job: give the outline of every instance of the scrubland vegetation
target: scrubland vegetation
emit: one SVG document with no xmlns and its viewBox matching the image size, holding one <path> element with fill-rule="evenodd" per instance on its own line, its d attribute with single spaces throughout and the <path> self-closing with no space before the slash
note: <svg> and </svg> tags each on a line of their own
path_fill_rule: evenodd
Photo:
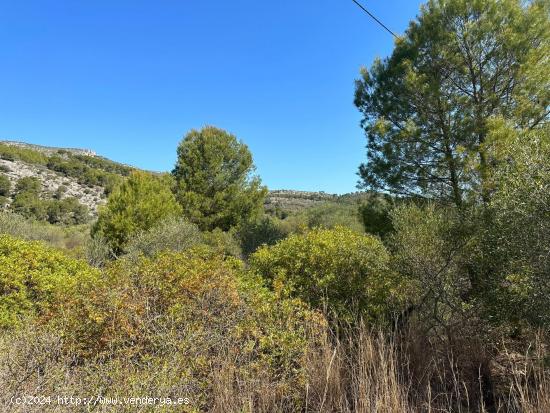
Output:
<svg viewBox="0 0 550 413">
<path fill-rule="evenodd" d="M 378 61 L 357 80 L 355 102 L 364 117 L 368 161 L 359 170 L 363 195 L 331 198 L 302 210 L 263 207 L 267 191 L 255 173 L 251 152 L 238 138 L 214 126 L 192 131 L 179 144 L 174 171 L 156 175 L 77 155 L 38 155 L 20 148 L 0 147 L 1 155 L 42 164 L 85 181 L 116 180 L 95 222 L 78 225 L 76 220 L 42 220 L 17 198 L 38 189 L 32 177 L 19 184 L 9 211 L 0 212 L 0 399 L 7 412 L 80 411 L 347 412 L 549 412 L 550 408 L 550 132 L 548 123 L 550 26 L 549 2 L 430 0 L 387 60 Z M 187 397 L 190 404 L 176 407 L 133 406 L 15 405 L 12 398 L 26 396 Z M 0 179 L 0 197 L 13 193 L 9 181 Z M 88 168 L 103 168 L 97 177 Z"/>
</svg>

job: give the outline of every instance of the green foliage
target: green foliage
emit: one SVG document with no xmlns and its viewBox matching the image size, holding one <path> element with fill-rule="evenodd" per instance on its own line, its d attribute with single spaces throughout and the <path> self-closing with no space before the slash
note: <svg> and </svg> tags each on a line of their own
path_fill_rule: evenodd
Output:
<svg viewBox="0 0 550 413">
<path fill-rule="evenodd" d="M 27 219 L 22 216 L 13 213 L 9 211 L 0 211 L 0 234 L 8 234 L 20 239 L 29 240 L 39 240 L 44 241 L 51 246 L 62 249 L 71 250 L 80 248 L 85 244 L 89 229 L 84 226 L 63 227 L 52 225 L 46 222 L 42 222 L 31 219 Z"/>
<path fill-rule="evenodd" d="M 395 200 L 391 197 L 387 195 L 371 196 L 367 201 L 361 204 L 359 208 L 359 212 L 361 216 L 365 231 L 372 234 L 377 235 L 383 238 L 392 232 L 393 228 L 390 215 L 392 210 L 395 206 Z"/>
<path fill-rule="evenodd" d="M 241 224 L 237 231 L 237 235 L 244 255 L 248 256 L 257 250 L 262 245 L 273 245 L 278 241 L 285 238 L 288 234 L 288 231 L 281 220 L 267 215 L 263 215 L 258 219 Z"/>
<path fill-rule="evenodd" d="M 171 251 L 180 252 L 189 248 L 202 242 L 202 235 L 196 225 L 192 224 L 181 218 L 171 217 L 154 226 L 146 231 L 142 231 L 130 239 L 128 243 L 127 250 L 128 254 L 136 257 L 140 255 L 151 257 L 162 251 Z"/>
<path fill-rule="evenodd" d="M 64 352 L 77 355 L 83 362 L 90 361 L 90 366 L 96 366 L 99 358 L 103 363 L 116 362 L 126 366 L 128 362 L 149 368 L 138 368 L 124 377 L 124 382 L 133 377 L 149 377 L 151 368 L 155 368 L 156 374 L 172 386 L 184 384 L 194 389 L 194 407 L 201 410 L 210 410 L 212 401 L 209 397 L 215 378 L 225 366 L 232 369 L 232 374 L 243 379 L 266 377 L 273 378 L 271 392 L 285 392 L 285 399 L 294 404 L 299 397 L 296 386 L 305 381 L 304 361 L 308 343 L 307 331 L 322 327 L 323 319 L 297 300 L 280 300 L 258 280 L 243 274 L 242 263 L 236 259 L 223 257 L 205 247 L 196 247 L 180 253 L 164 252 L 151 259 L 143 257 L 137 261 L 121 259 L 110 265 L 105 271 L 103 281 L 89 295 L 86 301 L 73 300 L 64 314 L 51 320 L 50 327 L 62 326 Z M 170 358 L 170 376 L 162 365 Z"/>
<path fill-rule="evenodd" d="M 47 162 L 47 156 L 38 151 L 26 148 L 19 147 L 0 143 L 0 158 L 11 161 L 19 160 L 27 163 L 39 165 L 45 165 Z"/>
<path fill-rule="evenodd" d="M 122 177 L 128 175 L 133 168 L 96 156 L 77 155 L 68 151 L 60 150 L 55 154 L 49 155 L 38 150 L 3 144 L 0 144 L 0 158 L 12 161 L 21 161 L 28 164 L 44 166 L 65 176 L 75 178 L 81 185 L 96 185 L 104 187 L 106 194 L 109 194 L 116 185 L 122 181 Z"/>
<path fill-rule="evenodd" d="M 71 197 L 60 199 L 54 199 L 43 201 L 45 204 L 47 216 L 47 221 L 52 224 L 76 225 L 86 223 L 89 219 L 89 212 L 87 207 L 79 202 L 77 198 Z"/>
<path fill-rule="evenodd" d="M 54 198 L 60 200 L 67 191 L 67 187 L 64 185 L 60 185 L 56 190 L 56 191 L 54 194 Z"/>
<path fill-rule="evenodd" d="M 7 197 L 9 196 L 11 189 L 11 184 L 9 179 L 4 175 L 0 174 L 0 196 Z"/>
<path fill-rule="evenodd" d="M 100 274 L 90 268 L 83 262 L 68 258 L 58 251 L 46 247 L 41 243 L 18 240 L 8 235 L 0 235 L 0 328 L 13 328 L 35 317 L 48 318 L 59 312 L 62 306 L 73 300 L 75 295 L 87 284 L 92 284 Z"/>
<path fill-rule="evenodd" d="M 222 255 L 227 256 L 240 258 L 242 254 L 242 250 L 238 241 L 235 237 L 233 231 L 225 232 L 217 228 L 212 231 L 204 232 L 202 234 L 202 242 L 213 250 Z"/>
<path fill-rule="evenodd" d="M 349 228 L 359 233 L 365 232 L 362 227 L 357 209 L 357 205 L 353 203 L 344 203 L 326 202 L 316 206 L 306 208 L 294 215 L 287 218 L 287 220 L 294 228 L 298 229 L 301 225 L 311 229 L 319 227 L 330 229 L 340 226 Z"/>
<path fill-rule="evenodd" d="M 535 325 L 550 326 L 550 284 L 548 278 L 550 271 L 550 258 L 548 253 L 550 242 L 550 132 L 549 127 L 524 131 L 519 133 L 503 122 L 494 125 L 489 141 L 491 152 L 497 161 L 494 173 L 491 177 L 493 196 L 482 221 L 483 231 L 480 236 L 479 254 L 480 268 L 493 274 L 486 289 L 489 297 L 490 316 L 493 320 L 506 321 L 515 321 L 526 320 Z"/>
<path fill-rule="evenodd" d="M 453 203 L 461 208 L 466 198 L 489 200 L 490 194 L 485 187 L 493 164 L 484 147 L 489 131 L 487 122 L 492 116 L 501 115 L 520 127 L 533 127 L 547 120 L 550 100 L 547 60 L 550 50 L 550 34 L 549 3 L 544 1 L 496 0 L 479 1 L 459 0 L 430 0 L 416 21 L 412 22 L 404 38 L 398 40 L 391 57 L 383 61 L 376 61 L 370 70 L 362 71 L 362 79 L 357 82 L 355 103 L 364 116 L 362 123 L 367 135 L 368 163 L 360 166 L 360 175 L 366 188 L 389 190 L 397 194 L 422 195 Z"/>
<path fill-rule="evenodd" d="M 145 231 L 151 228 L 166 218 L 181 215 L 181 209 L 177 203 L 170 189 L 170 181 L 168 176 L 156 176 L 143 172 L 131 172 L 127 180 L 117 187 L 109 197 L 106 206 L 100 209 L 98 220 L 91 231 L 94 237 L 99 235 L 105 239 L 117 254 L 124 251 L 130 238 L 141 231 Z"/>
<path fill-rule="evenodd" d="M 27 218 L 34 218 L 38 220 L 47 220 L 47 205 L 41 200 L 37 194 L 30 192 L 20 192 L 14 197 L 10 207 L 13 212 L 21 215 Z"/>
<path fill-rule="evenodd" d="M 391 214 L 394 231 L 388 239 L 393 251 L 393 267 L 412 288 L 408 295 L 409 302 L 413 305 L 420 321 L 430 328 L 447 327 L 458 320 L 466 318 L 472 314 L 471 301 L 467 299 L 475 290 L 474 280 L 469 277 L 466 259 L 468 255 L 466 247 L 468 237 L 461 225 L 460 218 L 452 208 L 439 208 L 434 205 L 421 206 L 410 204 L 396 207 Z"/>
<path fill-rule="evenodd" d="M 334 229 L 317 229 L 302 235 L 293 235 L 273 246 L 260 248 L 250 259 L 250 268 L 268 281 L 276 291 L 285 296 L 298 297 L 318 309 L 326 311 L 330 316 L 342 320 L 355 321 L 361 316 L 371 320 L 384 318 L 397 302 L 400 286 L 389 267 L 390 256 L 383 245 L 377 238 L 359 234 L 349 229 L 338 227 Z"/>
<path fill-rule="evenodd" d="M 41 199 L 40 196 L 42 186 L 40 179 L 33 177 L 25 177 L 18 180 L 16 185 L 14 198 L 10 206 L 12 211 L 25 217 L 34 219 L 47 221 L 52 224 L 56 224 L 75 225 L 87 222 L 89 218 L 88 208 L 80 203 L 76 198 L 71 197 L 60 199 L 60 195 L 54 199 Z"/>
<path fill-rule="evenodd" d="M 33 194 L 38 196 L 41 192 L 42 184 L 40 179 L 36 177 L 23 177 L 18 180 L 16 184 L 15 191 L 16 194 L 25 193 Z"/>
<path fill-rule="evenodd" d="M 252 176 L 254 169 L 252 156 L 246 145 L 238 141 L 236 137 L 220 129 L 212 127 L 206 127 L 200 130 L 191 130 L 177 148 L 178 159 L 173 173 L 177 183 L 176 196 L 184 211 L 185 216 L 203 230 L 211 230 L 218 228 L 226 231 L 257 216 L 261 210 L 267 190 L 261 186 L 259 178 Z"/>
<path fill-rule="evenodd" d="M 100 158 L 76 155 L 68 156 L 53 155 L 48 158 L 47 165 L 48 168 L 65 176 L 76 178 L 78 183 L 85 185 L 95 185 L 104 187 L 106 195 L 110 193 L 116 185 L 122 181 L 122 177 L 130 174 L 131 168 Z"/>
</svg>

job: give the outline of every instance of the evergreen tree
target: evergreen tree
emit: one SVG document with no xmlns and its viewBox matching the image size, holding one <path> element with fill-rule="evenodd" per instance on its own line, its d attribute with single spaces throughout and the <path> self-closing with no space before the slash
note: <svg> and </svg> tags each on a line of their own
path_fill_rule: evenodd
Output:
<svg viewBox="0 0 550 413">
<path fill-rule="evenodd" d="M 184 211 L 185 216 L 204 230 L 221 229 L 225 231 L 256 216 L 261 211 L 266 192 L 258 177 L 252 175 L 254 168 L 252 156 L 247 146 L 241 142 L 234 136 L 223 130 L 211 126 L 198 130 L 192 130 L 182 141 L 177 150 L 178 159 L 173 174 L 177 183 L 176 196 Z"/>
<path fill-rule="evenodd" d="M 363 115 L 362 125 L 367 135 L 368 162 L 360 166 L 361 187 L 409 195 L 420 195 L 452 202 L 460 208 L 469 196 L 488 202 L 491 194 L 486 185 L 492 164 L 491 154 L 487 150 L 488 120 L 496 115 L 511 119 L 518 128 L 536 128 L 548 121 L 550 98 L 548 59 L 550 52 L 550 5 L 549 1 L 491 0 L 430 0 L 416 21 L 412 22 L 404 37 L 398 40 L 394 51 L 389 59 L 376 61 L 370 70 L 363 70 L 361 80 L 357 81 L 355 103 Z"/>
</svg>

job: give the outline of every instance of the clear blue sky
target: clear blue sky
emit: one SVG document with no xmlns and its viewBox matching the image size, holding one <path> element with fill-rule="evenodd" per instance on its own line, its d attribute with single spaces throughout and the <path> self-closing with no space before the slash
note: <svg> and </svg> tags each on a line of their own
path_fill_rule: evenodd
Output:
<svg viewBox="0 0 550 413">
<path fill-rule="evenodd" d="M 43 145 L 90 148 L 107 157 L 146 169 L 161 171 L 171 170 L 174 164 L 176 145 L 188 130 L 210 124 L 229 130 L 245 142 L 253 153 L 258 173 L 268 187 L 343 193 L 355 190 L 357 166 L 365 157 L 365 139 L 359 125 L 360 116 L 353 104 L 354 82 L 361 66 L 369 66 L 375 57 L 390 54 L 394 40 L 349 0 L 280 0 L 276 1 L 242 0 L 160 0 L 154 1 L 126 0 L 0 0 L 0 139 L 15 139 Z M 420 0 L 373 1 L 362 0 L 364 4 L 395 32 L 402 33 L 410 20 L 418 13 Z"/>
</svg>

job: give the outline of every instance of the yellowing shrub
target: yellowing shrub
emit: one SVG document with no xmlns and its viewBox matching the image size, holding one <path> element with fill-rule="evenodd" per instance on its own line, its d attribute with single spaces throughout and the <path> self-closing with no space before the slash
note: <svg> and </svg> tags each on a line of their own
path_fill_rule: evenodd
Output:
<svg viewBox="0 0 550 413">
<path fill-rule="evenodd" d="M 302 235 L 295 234 L 271 247 L 264 247 L 251 256 L 250 264 L 251 270 L 265 278 L 279 294 L 284 296 L 297 297 L 307 302 L 317 309 L 325 310 L 330 315 L 351 321 L 361 316 L 373 319 L 381 317 L 394 306 L 400 290 L 399 282 L 389 268 L 390 256 L 378 238 L 359 234 L 341 226 L 334 229 L 317 229 Z"/>
<path fill-rule="evenodd" d="M 19 240 L 8 235 L 0 235 L 0 328 L 16 327 L 25 319 L 36 317 L 48 318 L 52 316 L 70 301 L 75 299 L 86 287 L 94 284 L 99 279 L 99 272 L 91 268 L 84 262 L 67 257 L 60 251 L 47 247 L 42 243 Z"/>
<path fill-rule="evenodd" d="M 204 399 L 197 402 L 202 406 L 210 406 L 213 402 L 208 399 L 217 375 L 222 371 L 242 380 L 265 379 L 280 396 L 292 400 L 299 395 L 294 393 L 305 380 L 305 359 L 310 335 L 325 325 L 322 315 L 312 312 L 301 300 L 280 298 L 261 284 L 262 280 L 245 272 L 241 261 L 206 246 L 197 246 L 182 252 L 163 252 L 152 258 L 142 256 L 138 259 L 119 259 L 105 269 L 103 285 L 92 292 L 86 301 L 77 303 L 59 319 L 52 320 L 62 333 L 67 352 L 78 355 L 80 360 L 131 360 L 134 364 L 161 365 L 169 359 L 171 371 L 168 386 L 184 382 L 197 389 Z"/>
</svg>

